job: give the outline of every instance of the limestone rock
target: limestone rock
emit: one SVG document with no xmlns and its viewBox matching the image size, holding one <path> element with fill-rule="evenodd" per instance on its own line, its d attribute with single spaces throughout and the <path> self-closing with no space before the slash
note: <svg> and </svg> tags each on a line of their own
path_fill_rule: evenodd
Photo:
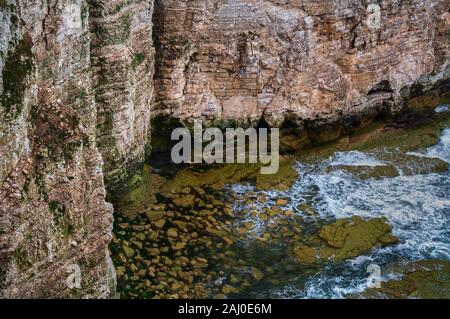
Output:
<svg viewBox="0 0 450 319">
<path fill-rule="evenodd" d="M 293 252 L 294 258 L 301 264 L 309 264 L 320 263 L 330 259 L 337 262 L 346 260 L 369 252 L 377 246 L 390 245 L 398 243 L 398 239 L 391 234 L 391 227 L 384 218 L 378 218 L 365 220 L 357 216 L 351 218 L 339 220 L 329 225 L 323 227 L 310 239 L 310 243 L 301 243 L 293 246 Z"/>
<path fill-rule="evenodd" d="M 441 78 L 448 63 L 449 40 L 448 36 L 449 22 L 448 4 L 446 0 L 409 1 L 395 2 L 385 1 L 379 4 L 379 16 L 368 11 L 368 3 L 363 1 L 254 1 L 240 0 L 226 1 L 186 0 L 178 1 L 162 0 L 156 10 L 155 28 L 158 42 L 157 56 L 159 67 L 155 79 L 156 96 L 154 107 L 156 112 L 182 119 L 200 118 L 208 120 L 221 119 L 257 123 L 262 116 L 271 124 L 281 123 L 286 115 L 303 120 L 334 122 L 357 115 L 371 116 L 385 107 L 394 110 L 399 107 L 403 89 L 412 87 L 412 83 L 433 82 L 433 71 Z M 311 124 L 315 142 L 331 141 L 339 137 L 341 129 L 315 130 L 316 122 Z M 374 26 L 373 20 L 381 22 Z"/>
</svg>

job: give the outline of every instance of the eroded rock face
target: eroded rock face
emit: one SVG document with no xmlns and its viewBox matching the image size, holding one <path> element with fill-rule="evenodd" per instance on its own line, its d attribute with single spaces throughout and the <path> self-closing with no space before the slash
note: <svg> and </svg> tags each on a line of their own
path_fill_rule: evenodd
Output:
<svg viewBox="0 0 450 319">
<path fill-rule="evenodd" d="M 127 177 L 127 171 L 145 158 L 152 105 L 156 115 L 168 114 L 182 119 L 199 118 L 256 122 L 264 113 L 273 125 L 288 115 L 296 118 L 333 120 L 359 113 L 370 113 L 383 107 L 394 108 L 401 97 L 402 89 L 416 82 L 424 89 L 448 76 L 448 32 L 450 20 L 447 0 L 380 2 L 381 27 L 378 27 L 378 6 L 368 8 L 365 1 L 354 1 L 158 0 L 154 17 L 157 27 L 154 39 L 159 54 L 155 65 L 152 44 L 152 24 L 153 0 L 66 0 L 1 0 L 0 6 L 0 297 L 109 297 L 114 295 L 114 272 L 107 249 L 111 237 L 112 207 L 105 200 L 104 177 L 112 189 Z M 153 66 L 157 68 L 156 85 L 157 96 L 153 97 Z M 327 137 L 338 134 L 332 129 L 323 133 Z M 271 188 L 271 181 L 259 180 L 260 184 Z M 292 179 L 291 169 L 283 172 Z"/>
<path fill-rule="evenodd" d="M 161 114 L 167 114 L 184 119 L 194 118 L 232 120 L 254 123 L 263 116 L 272 124 L 277 124 L 287 117 L 306 120 L 335 121 L 361 114 L 370 115 L 386 109 L 392 111 L 399 107 L 402 96 L 413 83 L 420 82 L 423 87 L 449 76 L 449 70 L 443 72 L 448 63 L 450 14 L 447 0 L 410 1 L 379 1 L 373 4 L 357 0 L 335 1 L 268 0 L 264 1 L 244 0 L 180 0 L 157 0 L 155 7 L 156 46 L 158 51 L 155 109 Z"/>
<path fill-rule="evenodd" d="M 152 95 L 153 57 L 151 34 L 152 1 L 89 1 L 81 0 L 59 1 L 30 1 L 0 0 L 0 75 L 0 297 L 11 298 L 87 297 L 103 298 L 115 296 L 115 274 L 108 250 L 112 228 L 112 206 L 105 201 L 104 167 L 108 177 L 115 175 L 114 168 L 126 170 L 128 162 L 143 161 L 149 123 L 149 101 Z"/>
<path fill-rule="evenodd" d="M 352 295 L 347 297 L 352 298 L 385 299 L 448 299 L 450 296 L 450 263 L 447 261 L 431 260 L 425 260 L 402 265 L 397 265 L 388 270 L 389 275 L 398 279 L 383 281 L 380 289 L 370 288 L 358 295 Z"/>
</svg>

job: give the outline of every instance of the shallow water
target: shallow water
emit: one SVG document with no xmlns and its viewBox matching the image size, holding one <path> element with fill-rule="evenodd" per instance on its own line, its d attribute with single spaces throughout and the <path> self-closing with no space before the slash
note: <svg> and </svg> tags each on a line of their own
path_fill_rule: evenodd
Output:
<svg viewBox="0 0 450 319">
<path fill-rule="evenodd" d="M 235 227 L 250 221 L 256 226 L 235 249 L 243 263 L 257 267 L 265 272 L 266 276 L 263 280 L 241 291 L 234 297 L 283 298 L 343 298 L 348 294 L 361 292 L 369 287 L 367 267 L 373 263 L 381 267 L 382 280 L 391 279 L 382 271 L 394 263 L 429 259 L 450 260 L 450 172 L 436 173 L 408 176 L 402 175 L 402 165 L 385 159 L 393 156 L 383 156 L 386 150 L 377 150 L 368 154 L 356 151 L 338 152 L 329 158 L 313 164 L 298 163 L 296 167 L 300 176 L 298 180 L 290 190 L 285 192 L 257 192 L 250 186 L 235 185 L 231 187 L 242 200 L 236 202 L 235 211 L 247 210 L 260 211 L 265 207 L 271 207 L 277 198 L 285 198 L 289 200 L 288 208 L 292 208 L 301 221 L 293 220 L 289 223 L 300 223 L 305 232 L 326 222 L 358 215 L 364 217 L 386 217 L 393 228 L 393 234 L 401 239 L 399 245 L 376 249 L 366 256 L 360 256 L 344 263 L 336 264 L 331 262 L 318 268 L 307 268 L 297 265 L 286 252 L 286 247 L 282 239 L 261 246 L 257 240 L 277 219 L 261 220 L 259 214 L 244 214 Z M 377 166 L 388 165 L 395 166 L 400 175 L 399 177 L 361 180 L 342 170 L 326 170 L 331 166 Z M 450 129 L 445 129 L 442 134 L 439 144 L 428 149 L 415 151 L 407 154 L 423 157 L 438 158 L 450 163 Z M 315 209 L 316 214 L 312 216 L 298 209 L 303 203 Z M 255 200 L 248 204 L 248 194 L 253 194 L 254 199 L 264 195 L 268 200 Z"/>
</svg>

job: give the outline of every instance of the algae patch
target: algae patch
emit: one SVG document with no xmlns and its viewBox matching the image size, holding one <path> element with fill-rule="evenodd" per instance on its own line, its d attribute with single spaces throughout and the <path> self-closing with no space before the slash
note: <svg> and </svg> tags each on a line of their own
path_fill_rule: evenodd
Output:
<svg viewBox="0 0 450 319">
<path fill-rule="evenodd" d="M 339 220 L 334 223 L 324 226 L 315 234 L 304 242 L 293 246 L 293 257 L 298 263 L 307 265 L 325 262 L 330 259 L 339 262 L 365 254 L 371 251 L 374 247 L 389 245 L 397 243 L 399 239 L 391 234 L 392 229 L 385 218 L 378 218 L 365 220 L 358 216 L 351 217 L 353 218 Z"/>
<path fill-rule="evenodd" d="M 260 170 L 261 164 L 227 164 L 219 165 L 209 168 L 203 169 L 204 166 L 193 167 L 181 171 L 161 189 L 165 192 L 170 192 L 179 190 L 186 187 L 200 187 L 216 189 L 220 189 L 230 184 L 245 182 L 255 183 L 257 188 L 263 190 L 273 189 L 282 190 L 288 189 L 298 179 L 298 174 L 294 167 L 295 162 L 293 158 L 285 156 L 280 159 L 280 169 L 276 174 L 270 175 L 266 175 L 260 174 Z"/>
<path fill-rule="evenodd" d="M 162 176 L 153 173 L 151 167 L 145 164 L 142 174 L 136 174 L 127 182 L 129 191 L 117 201 L 118 210 L 124 215 L 130 217 L 134 217 L 144 211 L 157 201 L 156 196 L 160 188 L 166 181 Z"/>
</svg>

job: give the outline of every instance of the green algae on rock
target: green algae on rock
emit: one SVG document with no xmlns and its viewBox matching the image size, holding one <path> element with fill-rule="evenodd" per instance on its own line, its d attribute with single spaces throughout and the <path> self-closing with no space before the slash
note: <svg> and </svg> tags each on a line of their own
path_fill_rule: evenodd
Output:
<svg viewBox="0 0 450 319">
<path fill-rule="evenodd" d="M 449 170 L 449 164 L 441 159 L 434 157 L 430 157 L 422 156 L 419 154 L 404 154 L 397 152 L 383 152 L 378 155 L 378 159 L 385 161 L 394 166 L 395 166 L 401 175 L 406 176 L 421 175 L 435 173 L 443 173 Z"/>
<path fill-rule="evenodd" d="M 118 214 L 116 220 L 114 238 L 111 248 L 115 264 L 118 268 L 118 281 L 121 294 L 126 298 L 204 298 L 222 292 L 223 284 L 212 287 L 206 287 L 212 278 L 217 280 L 219 275 L 209 269 L 216 256 L 213 252 L 221 252 L 234 243 L 235 237 L 231 232 L 231 207 L 223 201 L 221 191 L 205 191 L 200 188 L 180 188 L 178 193 L 171 192 L 167 198 L 162 195 L 157 196 L 157 201 L 151 203 L 149 208 L 140 213 L 129 215 L 125 210 L 124 215 Z M 137 190 L 145 191 L 144 187 L 138 187 Z"/>
<path fill-rule="evenodd" d="M 378 246 L 388 245 L 397 243 L 398 239 L 390 233 L 392 229 L 385 218 L 378 218 L 365 220 L 358 216 L 351 217 L 353 218 L 339 220 L 332 224 L 324 226 L 315 234 L 305 242 L 294 245 L 293 250 L 294 259 L 299 263 L 309 265 L 311 264 L 322 263 L 328 260 L 332 260 L 338 262 L 353 258 L 369 252 L 374 248 Z"/>
<path fill-rule="evenodd" d="M 31 46 L 24 40 L 20 40 L 16 45 L 15 49 L 8 52 L 2 72 L 3 84 L 3 90 L 0 96 L 0 102 L 5 109 L 5 113 L 15 118 L 22 112 L 22 104 L 23 95 L 27 87 L 26 79 L 31 73 L 34 67 L 32 60 Z"/>
<path fill-rule="evenodd" d="M 161 190 L 163 192 L 175 192 L 187 187 L 193 187 L 210 188 L 218 190 L 229 184 L 244 182 L 253 182 L 258 189 L 265 190 L 272 189 L 285 190 L 292 186 L 298 177 L 298 173 L 294 168 L 295 160 L 291 157 L 285 156 L 280 158 L 280 167 L 278 173 L 271 175 L 264 175 L 260 173 L 261 164 L 227 164 L 219 165 L 201 170 L 200 166 L 186 169 L 177 173 L 174 178 L 164 185 Z"/>
<path fill-rule="evenodd" d="M 372 178 L 379 179 L 387 177 L 395 177 L 400 175 L 396 168 L 390 165 L 384 165 L 372 166 L 360 165 L 356 166 L 346 165 L 333 165 L 335 166 L 330 166 L 325 169 L 327 173 L 334 171 L 341 170 L 346 171 L 352 174 L 353 176 L 363 180 Z"/>
<path fill-rule="evenodd" d="M 383 122 L 375 122 L 365 128 L 341 138 L 336 141 L 317 146 L 311 149 L 297 151 L 294 156 L 302 162 L 309 163 L 313 163 L 328 158 L 337 152 L 354 151 L 372 152 L 378 150 L 385 150 L 386 152 L 403 153 L 425 149 L 434 145 L 438 144 L 442 130 L 450 125 L 450 116 L 446 114 L 437 115 L 433 114 L 408 113 L 403 118 L 393 119 Z"/>
<path fill-rule="evenodd" d="M 399 279 L 391 280 L 381 283 L 381 289 L 371 288 L 366 290 L 359 295 L 352 295 L 347 297 L 352 298 L 385 299 L 406 299 L 410 298 L 431 299 L 450 299 L 450 262 L 442 260 L 423 260 L 404 265 L 398 265 L 387 271 L 392 274 L 397 274 L 402 277 Z"/>
<path fill-rule="evenodd" d="M 428 157 L 417 155 L 407 155 L 396 152 L 384 152 L 376 154 L 378 159 L 383 160 L 383 164 L 373 166 L 367 165 L 332 165 L 325 168 L 325 172 L 328 173 L 340 170 L 348 172 L 352 174 L 352 176 L 362 180 L 389 178 L 400 176 L 406 176 L 421 175 L 435 173 L 443 173 L 449 170 L 449 164 L 441 159 Z"/>
</svg>

